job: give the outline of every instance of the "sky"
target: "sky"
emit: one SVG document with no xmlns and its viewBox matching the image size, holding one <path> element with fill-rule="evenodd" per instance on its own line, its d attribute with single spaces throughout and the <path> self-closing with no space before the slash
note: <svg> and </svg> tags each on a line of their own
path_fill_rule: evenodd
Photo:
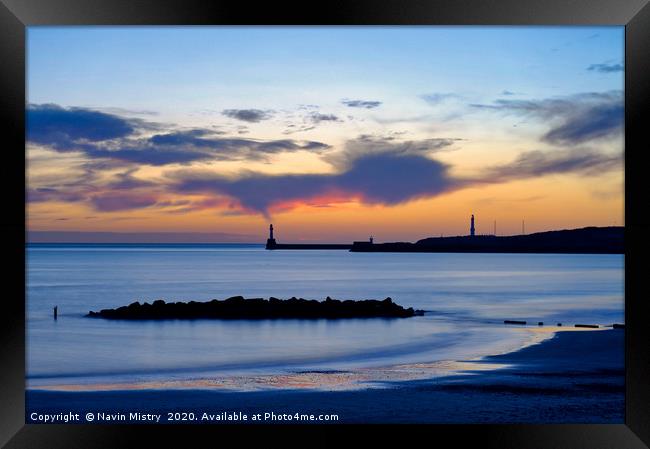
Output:
<svg viewBox="0 0 650 449">
<path fill-rule="evenodd" d="M 468 234 L 470 214 L 475 214 L 477 234 L 520 234 L 523 220 L 527 232 L 595 226 L 624 225 L 624 142 L 623 137 L 624 27 L 486 27 L 482 26 L 344 27 L 257 27 L 29 27 L 27 31 L 27 223 L 29 233 L 79 239 L 111 233 L 145 234 L 194 241 L 263 242 L 272 221 L 278 242 L 349 242 L 374 236 L 375 241 L 411 241 L 431 236 Z"/>
</svg>

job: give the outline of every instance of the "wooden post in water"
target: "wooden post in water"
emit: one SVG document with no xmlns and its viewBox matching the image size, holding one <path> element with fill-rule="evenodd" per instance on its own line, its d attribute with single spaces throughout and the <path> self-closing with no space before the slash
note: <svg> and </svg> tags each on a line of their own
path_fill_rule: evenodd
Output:
<svg viewBox="0 0 650 449">
<path fill-rule="evenodd" d="M 54 320 L 57 320 L 58 316 L 58 306 L 55 306 L 53 310 L 53 314 Z"/>
</svg>

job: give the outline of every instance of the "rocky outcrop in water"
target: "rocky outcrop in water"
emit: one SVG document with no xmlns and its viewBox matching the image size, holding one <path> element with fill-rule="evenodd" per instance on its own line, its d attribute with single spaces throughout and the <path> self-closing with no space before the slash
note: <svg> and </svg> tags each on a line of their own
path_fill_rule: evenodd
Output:
<svg viewBox="0 0 650 449">
<path fill-rule="evenodd" d="M 258 319 L 281 318 L 315 319 L 324 318 L 330 319 L 347 318 L 402 318 L 422 315 L 423 311 L 406 308 L 394 303 L 390 297 L 382 300 L 338 300 L 327 297 L 326 301 L 309 300 L 295 297 L 285 300 L 272 297 L 268 300 L 261 298 L 244 299 L 241 295 L 223 300 L 214 300 L 206 302 L 166 302 L 162 300 L 155 301 L 151 304 L 137 302 L 114 309 L 104 309 L 97 312 L 89 311 L 88 317 L 112 319 L 142 320 L 169 319 L 199 319 L 203 318 L 222 319 Z"/>
</svg>

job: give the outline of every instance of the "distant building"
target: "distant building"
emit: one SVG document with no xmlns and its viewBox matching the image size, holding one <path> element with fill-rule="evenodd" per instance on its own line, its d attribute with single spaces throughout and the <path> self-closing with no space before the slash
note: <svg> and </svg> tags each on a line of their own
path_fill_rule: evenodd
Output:
<svg viewBox="0 0 650 449">
<path fill-rule="evenodd" d="M 358 247 L 365 247 L 369 245 L 373 245 L 374 239 L 373 235 L 372 237 L 371 235 L 368 240 L 369 241 L 354 241 L 353 244 L 354 245 Z"/>
<path fill-rule="evenodd" d="M 471 216 L 470 232 L 470 236 L 475 236 L 475 221 L 473 213 Z"/>
</svg>

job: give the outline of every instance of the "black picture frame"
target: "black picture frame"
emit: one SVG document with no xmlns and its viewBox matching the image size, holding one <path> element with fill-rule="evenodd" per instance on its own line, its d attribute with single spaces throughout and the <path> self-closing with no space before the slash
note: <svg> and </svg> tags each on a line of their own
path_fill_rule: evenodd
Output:
<svg viewBox="0 0 650 449">
<path fill-rule="evenodd" d="M 641 162 L 648 147 L 645 131 L 650 103 L 650 6 L 647 0 L 444 0 L 356 0 L 297 4 L 273 2 L 252 4 L 227 0 L 0 0 L 0 107 L 4 163 L 0 164 L 4 212 L 0 214 L 6 278 L 0 312 L 0 443 L 9 448 L 59 448 L 183 446 L 213 446 L 225 441 L 225 433 L 238 437 L 241 446 L 252 436 L 278 437 L 277 443 L 306 445 L 337 444 L 350 426 L 237 426 L 49 425 L 25 424 L 25 189 L 19 184 L 25 181 L 25 26 L 39 25 L 253 25 L 257 24 L 296 25 L 338 24 L 343 25 L 626 25 L 625 115 L 625 228 L 626 400 L 625 425 L 475 425 L 353 426 L 370 437 L 385 441 L 415 442 L 416 436 L 432 442 L 447 441 L 457 445 L 522 449 L 556 447 L 587 448 L 641 448 L 650 445 L 650 329 L 645 284 L 650 223 L 647 212 L 649 188 L 645 184 L 646 166 Z"/>
</svg>

